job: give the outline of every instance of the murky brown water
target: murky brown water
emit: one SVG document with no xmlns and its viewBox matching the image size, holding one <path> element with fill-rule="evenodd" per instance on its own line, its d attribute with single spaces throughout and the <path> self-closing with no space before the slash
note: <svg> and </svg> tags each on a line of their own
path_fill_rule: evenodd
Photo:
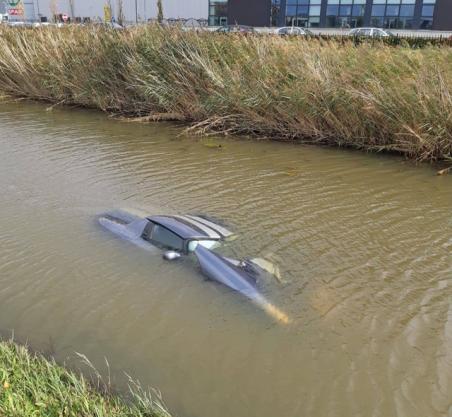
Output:
<svg viewBox="0 0 452 417">
<path fill-rule="evenodd" d="M 5 336 L 13 329 L 17 337 L 40 349 L 52 350 L 60 361 L 73 356 L 75 351 L 85 353 L 101 370 L 106 356 L 118 382 L 124 370 L 145 383 L 160 388 L 170 409 L 179 417 L 267 417 L 380 416 L 421 417 L 452 416 L 452 176 L 436 177 L 431 166 L 415 166 L 399 158 L 283 144 L 217 139 L 222 149 L 207 146 L 199 138 L 178 138 L 179 129 L 164 125 L 138 125 L 108 120 L 102 114 L 58 109 L 48 113 L 42 105 L 0 105 L 0 329 Z M 265 295 L 288 314 L 292 323 L 283 327 L 239 295 L 205 280 L 181 263 L 169 263 L 106 232 L 96 224 L 96 215 L 112 208 L 140 208 L 152 213 L 205 213 L 222 219 L 239 234 L 230 249 L 235 256 L 263 256 L 279 265 L 285 283 L 263 282 Z"/>
</svg>

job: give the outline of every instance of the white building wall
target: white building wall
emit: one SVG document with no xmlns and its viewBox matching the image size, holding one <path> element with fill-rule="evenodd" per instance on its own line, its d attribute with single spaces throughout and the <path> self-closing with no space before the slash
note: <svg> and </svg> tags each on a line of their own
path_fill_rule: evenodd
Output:
<svg viewBox="0 0 452 417">
<path fill-rule="evenodd" d="M 119 8 L 117 0 L 24 0 L 26 16 L 26 20 L 37 20 L 42 16 L 46 16 L 50 21 L 52 16 L 51 5 L 55 5 L 57 14 L 66 14 L 72 17 L 90 17 L 92 20 L 97 19 L 103 19 L 104 15 L 104 5 L 111 4 L 113 15 L 117 20 Z M 164 19 L 187 19 L 191 18 L 198 19 L 208 19 L 208 6 L 209 0 L 162 0 Z M 157 17 L 157 0 L 122 0 L 124 16 L 126 21 L 134 23 L 138 14 L 138 21 L 143 22 Z"/>
</svg>

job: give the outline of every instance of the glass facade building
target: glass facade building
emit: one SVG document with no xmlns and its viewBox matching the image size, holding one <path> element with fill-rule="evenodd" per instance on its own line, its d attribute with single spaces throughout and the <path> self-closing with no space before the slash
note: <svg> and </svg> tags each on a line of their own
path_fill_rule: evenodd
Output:
<svg viewBox="0 0 452 417">
<path fill-rule="evenodd" d="M 370 24 L 371 26 L 380 27 L 391 29 L 413 29 L 415 26 L 415 10 L 416 0 L 374 0 L 371 11 L 371 17 Z"/>
<path fill-rule="evenodd" d="M 208 18 L 209 22 L 209 26 L 224 26 L 228 24 L 228 0 L 209 0 L 209 14 Z"/>
<path fill-rule="evenodd" d="M 286 5 L 286 14 L 285 25 L 288 26 L 315 27 L 320 27 L 321 0 L 287 0 Z"/>
<path fill-rule="evenodd" d="M 326 13 L 326 25 L 324 26 L 335 28 L 346 28 L 362 27 L 364 24 L 364 20 L 366 5 L 366 0 L 327 0 Z"/>
<path fill-rule="evenodd" d="M 422 29 L 445 30 L 452 31 L 452 0 L 228 0 L 210 0 L 209 11 L 209 22 L 213 25 L 219 25 L 225 22 L 243 24 L 255 26 L 295 26 L 311 28 L 336 28 L 375 27 L 391 29 L 404 29 L 411 30 Z"/>
</svg>

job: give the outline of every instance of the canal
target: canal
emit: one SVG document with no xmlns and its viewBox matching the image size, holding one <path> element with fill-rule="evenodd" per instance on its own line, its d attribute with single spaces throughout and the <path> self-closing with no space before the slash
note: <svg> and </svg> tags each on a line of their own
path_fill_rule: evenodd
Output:
<svg viewBox="0 0 452 417">
<path fill-rule="evenodd" d="M 179 417 L 325 417 L 376 416 L 443 417 L 452 413 L 452 176 L 437 177 L 431 165 L 417 166 L 396 156 L 373 155 L 352 151 L 237 139 L 186 137 L 177 126 L 166 124 L 133 124 L 109 119 L 101 113 L 57 108 L 50 111 L 40 104 L 1 104 L 0 117 L 0 333 L 6 338 L 14 331 L 15 338 L 54 355 L 60 361 L 76 362 L 74 351 L 85 354 L 104 374 L 106 357 L 114 383 L 123 387 L 126 371 L 144 385 L 159 387 L 170 410 Z M 100 213 L 117 208 L 159 213 L 201 213 L 220 219 L 236 232 L 237 238 L 224 249 L 237 258 L 259 256 L 279 266 L 281 281 L 267 278 L 259 284 L 264 295 L 288 315 L 291 323 L 282 325 L 236 293 L 206 280 L 196 270 L 178 262 L 170 263 L 103 230 L 95 220 Z"/>
</svg>

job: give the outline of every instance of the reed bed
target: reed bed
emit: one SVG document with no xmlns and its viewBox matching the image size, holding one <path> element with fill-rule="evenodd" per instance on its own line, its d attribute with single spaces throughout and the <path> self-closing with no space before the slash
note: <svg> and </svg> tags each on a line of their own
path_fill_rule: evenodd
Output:
<svg viewBox="0 0 452 417">
<path fill-rule="evenodd" d="M 122 31 L 105 30 L 92 27 L 22 29 L 0 28 L 0 93 L 12 96 L 55 103 L 97 108 L 115 115 L 143 120 L 175 120 L 186 123 L 191 131 L 203 134 L 233 134 L 357 148 L 372 151 L 393 151 L 421 160 L 450 160 L 452 153 L 452 48 L 446 45 L 411 48 L 406 45 L 392 46 L 379 42 L 356 43 L 351 41 L 318 38 L 309 40 L 281 38 L 273 36 L 246 36 L 191 32 L 153 25 Z"/>
<path fill-rule="evenodd" d="M 40 355 L 31 353 L 24 347 L 10 342 L 0 342 L 0 416 L 17 417 L 33 416 L 38 417 L 79 417 L 83 416 L 112 417 L 171 417 L 159 400 L 152 397 L 150 393 L 143 390 L 139 384 L 131 381 L 130 398 L 127 402 L 117 396 L 112 395 L 108 386 L 102 383 L 98 376 L 96 384 L 87 382 L 85 378 L 58 365 L 52 360 L 48 360 Z"/>
</svg>

